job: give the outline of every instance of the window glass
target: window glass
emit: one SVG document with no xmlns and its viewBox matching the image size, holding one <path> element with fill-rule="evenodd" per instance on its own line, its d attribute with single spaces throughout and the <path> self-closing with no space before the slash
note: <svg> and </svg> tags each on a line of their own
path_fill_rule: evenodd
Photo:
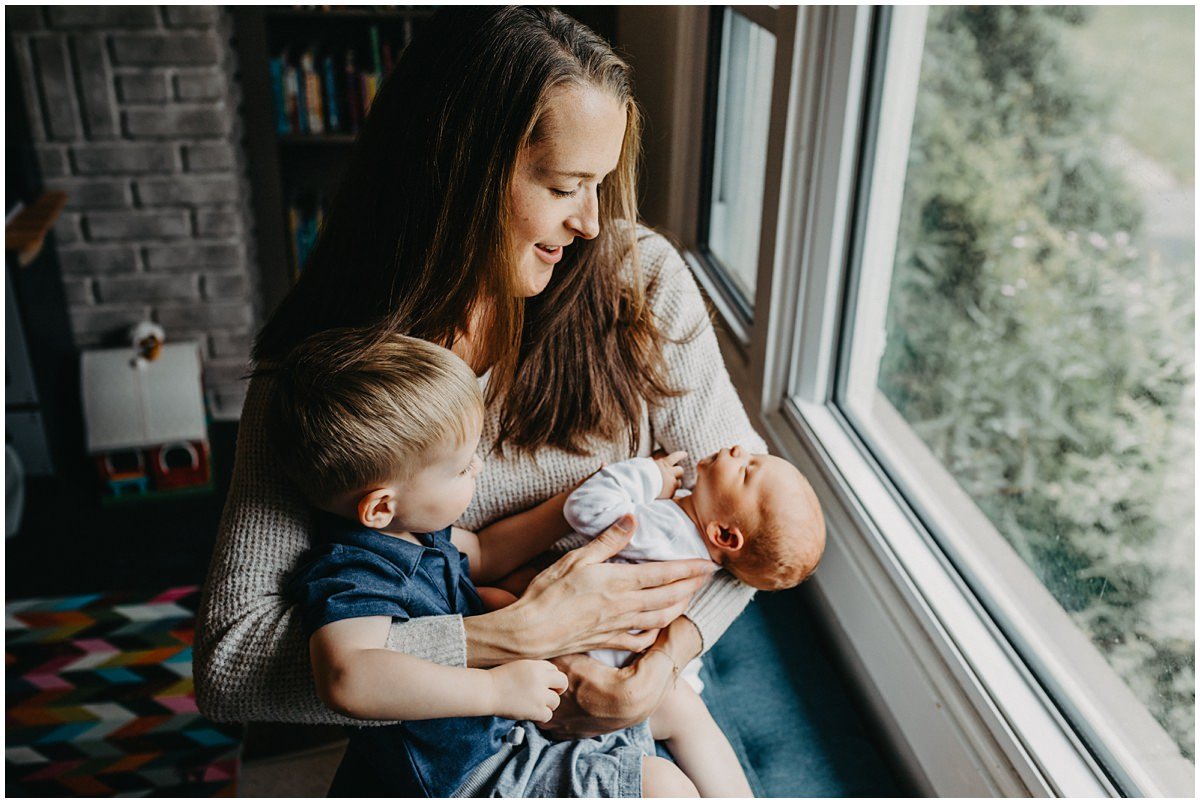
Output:
<svg viewBox="0 0 1200 803">
<path fill-rule="evenodd" d="M 720 49 L 714 148 L 712 163 L 711 203 L 708 211 L 707 248 L 725 270 L 725 278 L 731 282 L 747 307 L 752 307 L 756 286 L 766 154 L 775 53 L 774 34 L 727 8 L 723 16 Z"/>
<path fill-rule="evenodd" d="M 889 283 L 858 292 L 888 293 L 882 318 L 865 338 L 881 337 L 880 348 L 848 349 L 868 364 L 877 398 L 885 401 L 990 522 L 1189 758 L 1194 761 L 1194 251 L 1194 10 L 1189 7 L 975 7 L 930 8 Z M 872 322 L 855 321 L 854 338 Z"/>
</svg>

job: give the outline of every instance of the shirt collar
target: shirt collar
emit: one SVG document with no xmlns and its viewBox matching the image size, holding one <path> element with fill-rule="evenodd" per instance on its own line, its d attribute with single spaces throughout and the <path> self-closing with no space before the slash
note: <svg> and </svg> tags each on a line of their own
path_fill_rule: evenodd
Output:
<svg viewBox="0 0 1200 803">
<path fill-rule="evenodd" d="M 332 517 L 326 529 L 332 542 L 352 546 L 358 546 L 385 557 L 408 579 L 412 576 L 427 550 L 438 551 L 433 535 L 425 533 L 413 533 L 423 544 L 416 544 L 404 539 L 358 525 L 321 511 L 321 515 Z"/>
</svg>

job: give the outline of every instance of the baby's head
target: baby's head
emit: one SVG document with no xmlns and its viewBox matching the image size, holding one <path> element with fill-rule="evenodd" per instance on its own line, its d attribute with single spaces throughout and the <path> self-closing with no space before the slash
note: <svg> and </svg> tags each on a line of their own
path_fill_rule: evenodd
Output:
<svg viewBox="0 0 1200 803">
<path fill-rule="evenodd" d="M 456 522 L 469 504 L 481 464 L 476 454 L 482 424 L 483 402 L 477 379 L 468 366 L 448 350 L 416 338 L 343 328 L 314 334 L 296 347 L 278 369 L 268 410 L 267 437 L 288 477 L 294 481 L 312 505 L 372 528 L 395 533 L 436 531 Z"/>
<path fill-rule="evenodd" d="M 768 455 L 751 455 L 738 445 L 702 459 L 697 466 L 697 479 L 692 492 L 692 503 L 714 558 L 741 580 L 758 589 L 775 590 L 793 587 L 804 581 L 815 569 L 825 547 L 825 527 L 820 505 L 809 483 L 799 470 L 783 459 Z"/>
</svg>

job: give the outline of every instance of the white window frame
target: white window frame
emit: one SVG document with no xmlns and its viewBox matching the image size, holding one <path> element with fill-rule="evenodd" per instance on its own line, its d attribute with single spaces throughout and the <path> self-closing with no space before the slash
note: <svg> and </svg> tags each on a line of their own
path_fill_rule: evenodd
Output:
<svg viewBox="0 0 1200 803">
<path fill-rule="evenodd" d="M 809 476 L 826 509 L 830 536 L 822 567 L 811 582 L 814 599 L 920 793 L 941 796 L 1191 796 L 1195 770 L 1098 654 L 1081 668 L 1078 655 L 1094 651 L 1040 584 L 1013 588 L 988 578 L 1032 575 L 999 538 L 956 539 L 956 568 L 881 474 L 842 413 L 832 402 L 844 286 L 855 278 L 847 267 L 853 224 L 874 9 L 862 7 L 737 8 L 776 35 L 776 56 L 755 318 L 748 323 L 730 310 L 695 252 L 700 144 L 707 9 L 680 10 L 670 125 L 672 175 L 665 225 L 683 241 L 687 258 L 722 319 L 725 358 L 745 403 L 774 450 L 795 462 Z M 881 94 L 881 116 L 889 125 L 873 146 L 903 157 L 877 160 L 871 186 L 884 188 L 866 199 L 872 225 L 860 246 L 865 266 L 891 263 L 898 216 L 925 21 L 921 7 L 890 10 L 892 37 L 883 71 L 891 85 Z M 940 523 L 947 533 L 966 522 L 995 530 L 960 491 Z M 862 294 L 855 315 L 881 329 L 888 282 L 878 292 Z M 1019 645 L 1041 680 L 1002 633 L 997 621 L 1033 635 Z M 944 497 L 957 485 L 932 460 L 924 467 Z M 1085 728 L 1086 744 L 1057 706 L 1064 705 Z M 878 399 L 869 412 L 903 422 Z M 874 389 L 874 376 L 853 376 L 854 383 Z M 936 507 L 919 498 L 922 515 Z M 915 437 L 904 449 L 920 454 Z M 1086 676 L 1087 684 L 1072 682 L 1073 674 Z"/>
</svg>

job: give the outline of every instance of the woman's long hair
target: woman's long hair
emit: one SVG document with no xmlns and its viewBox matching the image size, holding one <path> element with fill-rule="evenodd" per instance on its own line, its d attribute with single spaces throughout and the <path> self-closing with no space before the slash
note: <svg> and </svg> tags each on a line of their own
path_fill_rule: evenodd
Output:
<svg viewBox="0 0 1200 803">
<path fill-rule="evenodd" d="M 487 396 L 488 406 L 499 405 L 499 449 L 508 444 L 527 452 L 547 445 L 582 454 L 592 439 L 628 438 L 631 453 L 639 443 L 642 400 L 652 405 L 678 393 L 668 384 L 661 352 L 665 340 L 645 301 L 641 277 L 621 274 L 626 259 L 636 266 L 636 191 L 641 125 L 628 66 L 591 30 L 552 8 L 458 8 L 439 11 L 409 47 L 379 91 L 305 272 L 257 337 L 254 357 L 260 363 L 276 363 L 309 334 L 339 326 L 374 327 L 382 338 L 396 331 L 448 347 L 472 325 L 475 368 L 492 367 Z M 627 124 L 618 164 L 599 194 L 600 234 L 591 241 L 577 239 L 556 268 L 546 289 L 535 298 L 523 299 L 513 244 L 508 240 L 510 191 L 520 150 L 538 138 L 552 89 L 572 85 L 593 87 L 609 93 L 626 107 Z"/>
</svg>

